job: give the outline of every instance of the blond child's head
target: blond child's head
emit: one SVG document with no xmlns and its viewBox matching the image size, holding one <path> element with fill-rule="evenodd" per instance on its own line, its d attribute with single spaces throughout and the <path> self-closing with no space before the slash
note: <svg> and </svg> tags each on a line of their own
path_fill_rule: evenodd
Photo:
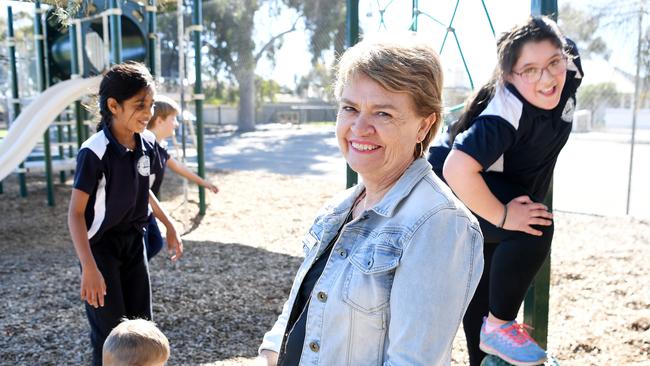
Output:
<svg viewBox="0 0 650 366">
<path fill-rule="evenodd" d="M 175 129 L 178 125 L 176 118 L 181 112 L 179 105 L 171 98 L 161 95 L 156 95 L 154 103 L 154 112 L 147 126 L 150 131 L 154 132 L 159 139 L 163 139 L 172 136 Z"/>
<path fill-rule="evenodd" d="M 124 320 L 116 327 L 111 332 L 107 338 L 103 346 L 103 366 L 160 366 L 164 365 L 169 357 L 170 351 L 169 343 L 167 338 L 156 326 L 153 322 L 142 319 L 136 319 L 132 320 Z"/>
</svg>

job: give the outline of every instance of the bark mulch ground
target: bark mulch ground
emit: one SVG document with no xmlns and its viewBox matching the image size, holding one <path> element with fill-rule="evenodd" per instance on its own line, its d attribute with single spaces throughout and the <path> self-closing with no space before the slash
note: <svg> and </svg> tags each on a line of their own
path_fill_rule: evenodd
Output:
<svg viewBox="0 0 650 366">
<path fill-rule="evenodd" d="M 195 188 L 191 187 L 186 202 L 179 179 L 169 173 L 164 188 L 163 203 L 181 227 L 187 255 L 175 266 L 160 255 L 151 262 L 155 320 L 171 342 L 173 354 L 168 365 L 251 365 L 262 336 L 274 321 L 288 293 L 293 276 L 301 260 L 300 238 L 309 226 L 321 204 L 330 196 L 343 188 L 341 183 L 311 178 L 292 177 L 260 172 L 220 171 L 209 173 L 222 191 L 216 195 L 208 194 L 209 207 L 206 216 L 199 217 Z M 624 217 L 603 217 L 556 213 L 556 231 L 552 255 L 552 275 L 549 350 L 565 365 L 650 365 L 650 222 Z M 12 177 L 4 181 L 4 192 L 0 197 L 0 295 L 3 305 L 0 309 L 0 365 L 89 365 L 88 327 L 79 296 L 79 268 L 66 226 L 66 215 L 70 184 L 56 184 L 56 207 L 47 207 L 43 178 L 29 178 L 30 197 L 19 198 L 16 179 Z M 466 365 L 462 331 L 454 342 L 453 365 Z"/>
</svg>

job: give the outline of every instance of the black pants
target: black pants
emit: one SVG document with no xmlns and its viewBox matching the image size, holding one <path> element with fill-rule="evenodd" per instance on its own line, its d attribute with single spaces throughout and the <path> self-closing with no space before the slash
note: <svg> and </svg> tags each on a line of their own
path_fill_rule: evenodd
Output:
<svg viewBox="0 0 650 366">
<path fill-rule="evenodd" d="M 148 268 L 142 234 L 134 230 L 122 233 L 110 232 L 106 233 L 98 241 L 91 244 L 91 249 L 93 256 L 106 284 L 106 294 L 103 307 L 95 308 L 85 303 L 86 312 L 91 328 L 91 341 L 93 349 L 93 365 L 102 366 L 102 353 L 103 343 L 112 329 L 117 326 L 122 318 L 140 318 L 151 320 L 152 316 L 151 293 Z"/>
<path fill-rule="evenodd" d="M 480 336 L 480 330 L 484 317 L 490 312 L 499 319 L 508 320 L 514 320 L 519 310 L 527 291 L 535 276 L 549 253 L 554 230 L 554 226 L 533 226 L 544 233 L 540 237 L 520 232 L 500 229 L 477 216 L 484 236 L 484 269 L 480 282 L 463 319 L 463 326 L 466 337 L 471 366 L 479 366 L 485 355 L 479 348 Z M 521 195 L 528 195 L 525 191 L 509 183 L 498 175 L 484 174 L 484 178 L 490 189 L 500 201 L 505 204 L 514 198 Z"/>
</svg>

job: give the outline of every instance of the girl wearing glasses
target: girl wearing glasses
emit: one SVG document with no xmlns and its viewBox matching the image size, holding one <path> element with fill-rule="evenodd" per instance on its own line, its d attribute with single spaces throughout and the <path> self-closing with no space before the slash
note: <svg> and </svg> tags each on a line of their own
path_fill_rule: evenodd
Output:
<svg viewBox="0 0 650 366">
<path fill-rule="evenodd" d="M 575 44 L 563 36 L 555 23 L 546 17 L 533 17 L 501 36 L 497 43 L 498 63 L 491 80 L 469 99 L 459 120 L 435 141 L 430 149 L 429 161 L 437 175 L 445 180 L 455 193 L 478 217 L 484 236 L 484 268 L 481 280 L 463 320 L 471 366 L 478 366 L 486 354 L 493 354 L 515 365 L 537 365 L 546 362 L 546 353 L 515 320 L 527 290 L 549 252 L 553 233 L 553 215 L 542 202 L 549 188 L 555 163 L 571 132 L 576 91 L 583 75 Z"/>
</svg>

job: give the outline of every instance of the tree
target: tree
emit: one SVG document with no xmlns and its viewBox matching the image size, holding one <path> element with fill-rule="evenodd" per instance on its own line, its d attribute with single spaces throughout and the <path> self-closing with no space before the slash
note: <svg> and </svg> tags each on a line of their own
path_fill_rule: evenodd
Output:
<svg viewBox="0 0 650 366">
<path fill-rule="evenodd" d="M 616 86 L 612 81 L 607 83 L 603 83 L 584 85 L 579 88 L 577 98 L 580 109 L 589 109 L 592 113 L 592 122 L 594 126 L 604 126 L 605 109 L 611 106 L 617 106 L 620 99 L 620 93 L 617 91 Z"/>
<path fill-rule="evenodd" d="M 313 67 L 307 75 L 302 76 L 296 86 L 296 93 L 304 97 L 306 96 L 310 96 L 310 91 L 317 91 L 316 98 L 327 100 L 331 100 L 333 96 L 333 84 L 335 76 L 331 68 L 324 64 L 317 61 L 313 63 Z"/>
<path fill-rule="evenodd" d="M 596 35 L 600 25 L 600 21 L 601 17 L 597 14 L 590 14 L 572 7 L 569 3 L 565 3 L 559 11 L 559 15 L 558 23 L 563 32 L 577 44 L 579 52 L 583 58 L 588 58 L 594 55 L 601 55 L 607 60 L 611 52 L 608 48 L 606 43 L 601 37 Z"/>
<path fill-rule="evenodd" d="M 254 130 L 256 103 L 255 67 L 262 57 L 272 59 L 274 54 L 282 45 L 283 36 L 295 30 L 300 19 L 304 22 L 306 30 L 311 33 L 310 49 L 315 61 L 320 58 L 324 50 L 330 49 L 335 39 L 341 38 L 345 20 L 344 5 L 342 1 L 314 0 L 214 0 L 205 3 L 203 13 L 208 52 L 215 70 L 224 70 L 233 77 L 239 85 L 239 104 L 238 129 L 243 132 Z M 267 40 L 257 47 L 253 38 L 255 14 L 261 9 L 263 3 L 267 4 L 270 12 L 269 16 L 277 17 L 290 8 L 295 10 L 297 15 L 289 28 L 277 34 L 269 36 Z"/>
</svg>

